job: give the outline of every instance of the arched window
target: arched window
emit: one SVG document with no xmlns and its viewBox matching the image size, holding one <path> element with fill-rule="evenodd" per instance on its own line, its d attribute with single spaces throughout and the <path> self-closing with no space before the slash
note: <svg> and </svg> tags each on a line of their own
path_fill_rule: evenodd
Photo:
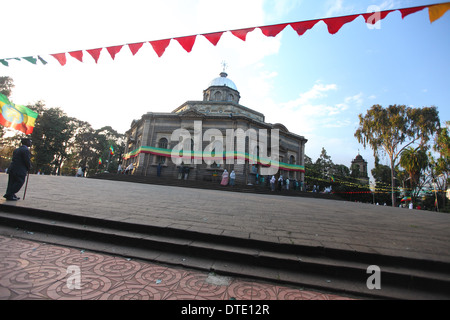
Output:
<svg viewBox="0 0 450 320">
<path fill-rule="evenodd" d="M 290 157 L 290 164 L 295 164 L 295 158 L 292 154 Z"/>
<path fill-rule="evenodd" d="M 222 99 L 222 93 L 220 91 L 216 91 L 218 92 L 215 92 L 214 96 L 214 100 L 217 101 L 221 101 Z"/>
<path fill-rule="evenodd" d="M 168 140 L 165 138 L 161 138 L 158 143 L 158 148 L 167 149 L 168 144 Z"/>
</svg>

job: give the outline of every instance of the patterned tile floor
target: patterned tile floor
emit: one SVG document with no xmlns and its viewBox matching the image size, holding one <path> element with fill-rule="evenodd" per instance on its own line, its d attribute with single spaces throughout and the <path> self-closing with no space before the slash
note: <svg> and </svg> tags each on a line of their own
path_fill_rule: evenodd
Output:
<svg viewBox="0 0 450 320">
<path fill-rule="evenodd" d="M 0 236 L 0 300 L 60 299 L 65 300 L 124 300 L 128 299 L 143 300 L 305 300 L 347 300 L 348 298 L 290 287 L 228 277 L 223 277 L 198 271 L 180 269 L 114 256 L 15 238 Z"/>
</svg>

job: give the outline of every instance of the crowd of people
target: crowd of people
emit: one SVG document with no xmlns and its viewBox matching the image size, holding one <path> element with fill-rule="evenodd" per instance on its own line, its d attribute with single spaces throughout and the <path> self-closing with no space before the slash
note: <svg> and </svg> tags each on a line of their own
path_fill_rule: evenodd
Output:
<svg viewBox="0 0 450 320">
<path fill-rule="evenodd" d="M 272 176 L 262 176 L 256 173 L 255 177 L 255 181 L 254 181 L 256 185 L 264 186 L 269 187 L 271 191 L 276 192 L 274 191 L 291 190 L 306 191 L 304 183 L 295 179 L 289 179 L 289 177 L 284 178 L 281 174 L 277 179 L 274 175 Z M 234 186 L 236 182 L 236 174 L 233 169 L 230 173 L 225 169 L 222 174 L 220 185 L 224 186 L 228 186 L 226 185 Z M 318 192 L 318 187 L 314 186 L 314 192 Z"/>
</svg>

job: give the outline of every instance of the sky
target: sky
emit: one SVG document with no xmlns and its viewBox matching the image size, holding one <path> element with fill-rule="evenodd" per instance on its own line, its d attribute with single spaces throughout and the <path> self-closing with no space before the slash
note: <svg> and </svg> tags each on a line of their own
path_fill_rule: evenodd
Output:
<svg viewBox="0 0 450 320">
<path fill-rule="evenodd" d="M 122 134 L 130 128 L 131 122 L 148 112 L 170 112 L 189 100 L 203 100 L 203 91 L 222 70 L 222 62 L 226 60 L 228 77 L 236 84 L 241 96 L 240 104 L 263 113 L 267 123 L 283 123 L 290 131 L 307 138 L 306 154 L 315 161 L 324 147 L 334 163 L 348 166 L 359 153 L 369 162 L 369 171 L 374 165 L 373 151 L 360 145 L 354 135 L 359 123 L 358 117 L 376 104 L 384 106 L 398 104 L 416 107 L 437 106 L 442 123 L 450 119 L 450 58 L 450 11 L 434 23 L 430 23 L 427 9 L 402 18 L 399 11 L 392 12 L 375 27 L 369 28 L 361 17 L 343 26 L 337 34 L 330 35 L 324 22 L 320 22 L 301 37 L 289 26 L 275 37 L 265 37 L 258 28 L 247 35 L 245 42 L 228 32 L 224 33 L 218 44 L 214 46 L 202 36 L 198 36 L 191 52 L 187 52 L 173 39 L 161 58 L 147 42 L 134 57 L 126 46 L 113 59 L 104 48 L 97 64 L 85 50 L 83 63 L 69 56 L 65 66 L 48 54 L 82 50 L 214 32 L 369 12 L 369 6 L 377 6 L 380 10 L 397 9 L 446 2 L 437 0 L 326 0 L 322 1 L 300 0 L 208 0 L 120 1 L 112 0 L 42 1 L 0 0 L 2 10 L 0 59 L 40 55 L 48 64 L 32 64 L 26 61 L 10 61 L 8 68 L 0 64 L 0 76 L 11 76 L 15 85 L 10 100 L 17 104 L 25 105 L 43 101 L 47 107 L 59 107 L 68 115 L 90 123 L 96 129 L 109 125 Z M 382 158 L 382 163 L 388 164 L 388 158 Z"/>
</svg>

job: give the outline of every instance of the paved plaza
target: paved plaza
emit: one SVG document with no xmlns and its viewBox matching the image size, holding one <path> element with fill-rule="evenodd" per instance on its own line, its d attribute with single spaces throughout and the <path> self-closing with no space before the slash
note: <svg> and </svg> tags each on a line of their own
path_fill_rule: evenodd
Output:
<svg viewBox="0 0 450 320">
<path fill-rule="evenodd" d="M 288 243 L 425 259 L 450 262 L 450 214 L 349 202 L 297 197 L 281 197 L 276 195 L 246 194 L 239 193 L 112 181 L 66 177 L 30 175 L 26 198 L 17 202 L 5 202 L 10 205 L 81 215 L 103 219 L 158 226 L 223 235 L 283 243 Z M 7 175 L 0 174 L 0 189 L 6 189 Z M 23 188 L 17 196 L 23 197 Z"/>
<path fill-rule="evenodd" d="M 450 263 L 450 215 L 441 213 L 314 198 L 230 192 L 114 181 L 69 177 L 30 175 L 25 200 L 14 202 L 1 201 L 5 205 L 59 212 L 108 220 L 206 233 L 206 234 L 231 236 L 235 238 L 252 239 L 276 243 L 285 243 L 315 247 L 319 247 Z M 6 190 L 7 175 L 0 173 L 0 189 Z M 23 188 L 17 195 L 23 197 Z"/>
</svg>

